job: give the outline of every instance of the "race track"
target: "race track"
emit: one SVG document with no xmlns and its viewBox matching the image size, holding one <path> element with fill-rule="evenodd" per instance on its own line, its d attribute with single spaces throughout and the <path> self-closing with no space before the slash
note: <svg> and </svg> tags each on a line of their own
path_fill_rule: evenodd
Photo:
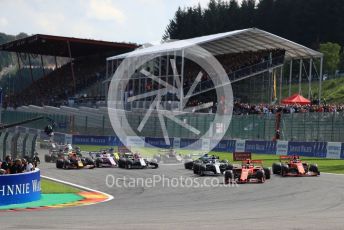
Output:
<svg viewBox="0 0 344 230">
<path fill-rule="evenodd" d="M 113 195 L 114 199 L 108 202 L 89 206 L 77 207 L 31 212 L 6 212 L 0 213 L 1 229 L 158 229 L 230 229 L 234 228 L 251 229 L 343 229 L 344 221 L 344 176 L 338 175 L 323 174 L 319 177 L 305 178 L 282 178 L 274 176 L 264 184 L 247 184 L 236 187 L 214 187 L 192 188 L 181 187 L 175 188 L 164 186 L 160 183 L 155 187 L 147 188 L 140 186 L 133 188 L 110 188 L 106 186 L 106 175 L 112 175 L 117 178 L 122 178 L 153 177 L 153 174 L 162 175 L 166 178 L 179 177 L 198 179 L 200 183 L 210 177 L 196 178 L 191 171 L 185 170 L 182 165 L 161 165 L 158 169 L 134 170 L 128 170 L 116 168 L 105 168 L 90 170 L 59 170 L 55 168 L 55 164 L 41 163 L 42 175 L 52 177 L 92 188 Z M 222 177 L 218 177 L 221 184 Z"/>
</svg>

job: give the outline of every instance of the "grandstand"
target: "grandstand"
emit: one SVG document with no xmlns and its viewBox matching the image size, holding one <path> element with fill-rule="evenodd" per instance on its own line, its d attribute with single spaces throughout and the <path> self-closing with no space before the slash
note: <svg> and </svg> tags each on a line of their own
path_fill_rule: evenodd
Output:
<svg viewBox="0 0 344 230">
<path fill-rule="evenodd" d="M 114 56 L 107 59 L 108 73 L 108 77 L 112 76 L 123 59 L 127 57 L 137 58 L 155 54 L 160 54 L 160 60 L 156 60 L 151 64 L 159 74 L 173 83 L 174 76 L 170 64 L 169 66 L 170 59 L 176 59 L 179 64 L 177 68 L 183 81 L 185 88 L 188 88 L 188 82 L 194 82 L 197 70 L 188 61 L 181 58 L 183 50 L 193 46 L 198 45 L 214 55 L 223 66 L 232 84 L 234 96 L 248 102 L 271 103 L 275 100 L 282 101 L 281 93 L 283 85 L 287 83 L 290 87 L 296 76 L 300 85 L 304 77 L 310 82 L 314 79 L 319 79 L 319 84 L 321 85 L 323 55 L 316 51 L 262 30 L 254 28 L 248 29 L 240 30 L 217 34 L 183 40 L 169 42 L 124 54 Z M 149 81 L 138 73 L 129 83 L 129 87 L 125 93 L 135 95 L 141 93 Z M 147 98 L 148 102 L 144 100 L 140 102 L 133 102 L 126 107 L 131 108 L 148 108 L 151 98 Z M 202 89 L 196 95 L 204 94 L 213 88 L 208 87 L 207 79 L 202 79 L 199 88 Z M 283 74 L 287 68 L 285 67 L 289 67 L 289 76 L 285 77 Z M 295 66 L 293 69 L 293 62 L 300 70 L 295 74 Z M 321 87 L 319 87 L 318 97 L 321 99 Z M 314 64 L 318 58 L 320 65 Z M 306 68 L 305 63 L 310 65 Z M 308 97 L 313 96 L 309 93 Z M 293 93 L 289 90 L 290 95 Z"/>
<path fill-rule="evenodd" d="M 78 95 L 84 95 L 83 100 L 89 98 L 96 100 L 104 96 L 101 89 L 95 92 L 86 89 L 95 84 L 100 88 L 105 77 L 105 64 L 104 60 L 107 56 L 112 55 L 119 54 L 130 51 L 138 47 L 136 44 L 126 43 L 121 43 L 66 37 L 38 34 L 0 45 L 0 51 L 5 52 L 13 52 L 17 54 L 18 60 L 18 66 L 21 67 L 19 57 L 24 53 L 28 58 L 32 81 L 30 86 L 19 93 L 15 95 L 11 95 L 11 103 L 7 106 L 14 107 L 25 105 L 53 105 L 57 106 L 68 103 L 68 97 L 74 101 Z M 32 73 L 32 63 L 35 58 L 40 60 L 44 76 L 38 80 L 34 80 Z M 44 71 L 44 64 L 43 55 L 55 57 L 55 66 L 54 71 L 46 74 Z M 68 61 L 63 65 L 58 67 L 56 57 L 65 57 Z"/>
</svg>

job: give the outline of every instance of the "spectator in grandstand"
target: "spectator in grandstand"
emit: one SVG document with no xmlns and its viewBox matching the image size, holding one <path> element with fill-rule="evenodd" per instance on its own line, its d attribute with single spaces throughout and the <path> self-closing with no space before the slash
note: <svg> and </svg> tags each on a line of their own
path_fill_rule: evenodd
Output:
<svg viewBox="0 0 344 230">
<path fill-rule="evenodd" d="M 2 164 L 2 162 L 0 159 L 0 175 L 4 174 L 7 172 L 5 170 L 1 168 Z"/>
<path fill-rule="evenodd" d="M 5 174 L 9 174 L 10 173 L 10 169 L 12 168 L 13 163 L 12 159 L 10 155 L 8 155 L 5 157 L 5 161 L 3 163 L 2 161 L 1 168 L 5 173 Z"/>
<path fill-rule="evenodd" d="M 105 66 L 103 57 L 101 57 L 97 56 L 78 58 L 73 61 L 74 71 L 74 79 L 70 66 L 70 62 L 64 65 L 44 77 L 37 80 L 32 84 L 17 95 L 11 97 L 11 103 L 15 103 L 21 105 L 29 105 L 29 104 L 58 106 L 65 103 L 69 96 L 73 98 L 74 94 L 91 85 L 101 80 L 102 76 L 105 76 Z"/>
<path fill-rule="evenodd" d="M 284 113 L 302 113 L 325 112 L 339 112 L 344 111 L 344 106 L 340 104 L 338 105 L 313 105 L 315 104 L 307 105 L 294 104 L 292 105 L 275 105 L 263 104 L 253 105 L 245 103 L 235 102 L 234 105 L 233 113 L 237 115 L 258 114 L 264 114 L 268 115 L 270 114 L 274 114 L 279 110 L 281 110 L 283 114 Z"/>
<path fill-rule="evenodd" d="M 23 172 L 29 172 L 35 169 L 33 164 L 30 162 L 28 162 L 24 157 L 22 160 L 22 168 Z"/>
<path fill-rule="evenodd" d="M 13 174 L 21 173 L 24 172 L 24 167 L 21 159 L 16 159 L 14 162 L 14 163 L 10 169 L 10 173 Z"/>
</svg>

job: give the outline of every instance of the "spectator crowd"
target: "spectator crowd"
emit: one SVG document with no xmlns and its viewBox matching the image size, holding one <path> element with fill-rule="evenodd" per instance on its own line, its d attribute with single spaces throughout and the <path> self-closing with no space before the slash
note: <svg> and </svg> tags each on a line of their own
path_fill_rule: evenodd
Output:
<svg viewBox="0 0 344 230">
<path fill-rule="evenodd" d="M 14 160 L 12 158 L 10 155 L 7 155 L 4 161 L 0 161 L 0 175 L 9 174 L 15 174 L 33 171 L 38 166 L 36 165 L 40 162 L 38 157 L 36 156 L 31 160 L 27 157 L 22 158 L 18 158 Z"/>
<path fill-rule="evenodd" d="M 69 97 L 74 97 L 77 93 L 91 85 L 102 80 L 105 75 L 105 70 L 106 66 L 104 61 L 105 57 L 95 56 L 77 58 L 34 82 L 20 93 L 11 97 L 11 102 L 4 101 L 8 107 L 15 107 L 23 105 L 38 105 L 40 106 L 45 105 L 58 106 L 65 103 Z"/>
<path fill-rule="evenodd" d="M 275 104 L 277 105 L 263 104 L 252 104 L 236 102 L 235 101 L 233 109 L 233 114 L 237 115 L 260 114 L 275 114 L 278 112 L 287 113 L 285 114 L 296 113 L 304 113 L 327 112 L 340 112 L 344 111 L 344 104 L 337 104 L 339 105 L 331 104 L 315 104 L 303 105 L 297 104 L 287 105 L 283 105 Z"/>
</svg>

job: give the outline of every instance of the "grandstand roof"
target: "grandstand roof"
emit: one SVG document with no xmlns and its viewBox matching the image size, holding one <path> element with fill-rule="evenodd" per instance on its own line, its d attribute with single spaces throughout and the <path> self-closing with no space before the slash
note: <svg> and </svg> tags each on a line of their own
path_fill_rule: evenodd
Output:
<svg viewBox="0 0 344 230">
<path fill-rule="evenodd" d="M 139 46 L 135 45 L 137 44 L 111 42 L 87 39 L 83 39 L 71 37 L 66 37 L 47 35 L 40 34 L 36 34 L 28 37 L 10 42 L 0 45 L 0 51 L 36 54 L 52 56 L 69 57 L 68 41 L 70 45 L 71 55 L 72 59 L 73 58 L 90 55 L 104 53 L 114 53 L 112 54 L 127 52 L 131 51 Z"/>
<path fill-rule="evenodd" d="M 205 49 L 214 55 L 243 52 L 244 51 L 255 51 L 265 49 L 286 49 L 286 58 L 294 59 L 299 58 L 323 57 L 323 54 L 319 52 L 299 44 L 273 34 L 256 28 L 249 28 L 247 29 L 239 30 L 221 33 L 188 39 L 169 42 L 137 50 L 127 53 L 111 57 L 106 60 L 122 59 L 128 56 L 139 56 L 180 50 L 197 45 L 198 45 Z"/>
</svg>

